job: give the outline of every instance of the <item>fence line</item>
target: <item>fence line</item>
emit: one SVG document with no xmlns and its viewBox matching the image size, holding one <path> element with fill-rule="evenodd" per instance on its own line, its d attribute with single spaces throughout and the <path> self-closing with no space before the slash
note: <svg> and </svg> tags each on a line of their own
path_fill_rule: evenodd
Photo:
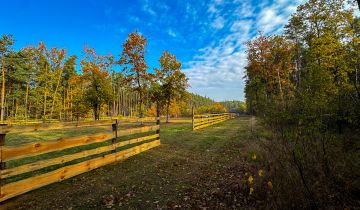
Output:
<svg viewBox="0 0 360 210">
<path fill-rule="evenodd" d="M 192 124 L 192 129 L 195 130 L 201 129 L 206 127 L 212 125 L 225 121 L 229 119 L 235 118 L 236 114 L 232 113 L 211 114 L 194 115 L 194 110 L 193 109 Z"/>
<path fill-rule="evenodd" d="M 123 130 L 119 130 L 117 120 L 111 124 L 104 122 L 105 126 L 109 125 L 109 132 L 68 138 L 64 138 L 43 142 L 36 142 L 28 143 L 16 146 L 10 146 L 5 144 L 5 136 L 7 132 L 18 133 L 14 127 L 2 129 L 0 135 L 0 202 L 16 196 L 52 183 L 58 182 L 89 171 L 114 162 L 120 160 L 124 159 L 160 145 L 160 120 L 158 117 L 156 125 L 151 126 L 147 126 Z M 40 126 L 35 129 L 33 125 L 29 125 L 31 128 L 25 128 L 18 132 L 32 131 L 40 129 L 50 130 L 59 128 L 59 125 L 53 126 Z M 42 171 L 40 175 L 38 170 L 43 170 L 50 166 L 61 166 L 51 171 Z M 14 161 L 20 165 L 8 168 L 5 163 L 10 161 Z M 63 152 L 66 151 L 62 156 L 50 156 L 55 152 Z M 118 141 L 117 137 L 126 137 L 131 139 Z M 26 174 L 36 171 L 36 173 L 28 174 L 27 178 L 23 178 Z M 46 158 L 38 156 L 43 154 L 50 157 Z M 32 160 L 27 162 L 23 163 L 24 160 Z M 70 162 L 78 160 L 75 164 Z M 91 123 L 88 126 L 96 125 Z M 71 148 L 72 152 L 67 150 Z M 135 133 L 137 136 L 132 137 Z M 35 160 L 30 159 L 35 157 Z M 60 164 L 67 164 L 63 166 Z"/>
<path fill-rule="evenodd" d="M 34 121 L 30 123 L 28 122 L 24 122 L 20 123 L 16 121 L 5 121 L 1 122 L 0 129 L 0 133 L 10 133 L 8 132 L 14 133 L 27 132 L 36 131 L 51 130 L 55 130 L 71 128 L 99 126 L 105 126 L 113 124 L 117 121 L 126 123 L 127 122 L 131 123 L 146 122 L 153 122 L 157 120 L 157 117 L 132 118 L 120 117 L 109 117 L 101 120 L 92 121 L 88 120 L 82 121 L 78 121 L 62 122 L 54 120 L 48 122 Z M 192 119 L 182 118 L 171 118 L 169 122 L 180 123 L 190 123 Z M 164 116 L 160 118 L 163 119 L 167 118 Z"/>
</svg>

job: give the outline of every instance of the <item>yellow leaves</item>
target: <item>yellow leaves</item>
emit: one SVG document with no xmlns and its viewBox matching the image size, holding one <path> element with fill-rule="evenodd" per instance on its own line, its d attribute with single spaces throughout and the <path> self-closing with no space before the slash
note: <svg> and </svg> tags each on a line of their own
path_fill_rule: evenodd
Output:
<svg viewBox="0 0 360 210">
<path fill-rule="evenodd" d="M 252 195 L 254 191 L 254 189 L 255 188 L 251 187 L 249 193 L 249 195 Z"/>
<path fill-rule="evenodd" d="M 255 153 L 253 153 L 251 157 L 252 160 L 256 160 L 256 158 L 257 158 Z"/>
<path fill-rule="evenodd" d="M 258 174 L 261 178 L 262 177 L 264 172 L 261 168 L 259 171 L 258 169 Z"/>
<path fill-rule="evenodd" d="M 267 184 L 269 189 L 273 189 L 273 185 L 271 181 L 268 181 Z"/>
<path fill-rule="evenodd" d="M 252 185 L 253 183 L 254 178 L 250 175 L 248 179 L 249 185 Z"/>
</svg>

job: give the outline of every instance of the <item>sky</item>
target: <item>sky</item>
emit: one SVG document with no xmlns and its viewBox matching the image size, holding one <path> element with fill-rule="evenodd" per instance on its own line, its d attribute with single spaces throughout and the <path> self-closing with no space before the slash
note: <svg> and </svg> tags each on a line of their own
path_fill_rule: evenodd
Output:
<svg viewBox="0 0 360 210">
<path fill-rule="evenodd" d="M 134 0 L 130 1 L 112 0 L 64 0 L 60 1 L 38 0 L 2 0 L 0 10 L 0 34 L 12 34 L 16 41 L 14 48 L 18 49 L 44 41 L 47 47 L 65 48 L 70 55 L 75 54 L 81 58 L 84 45 L 94 48 L 101 55 L 110 53 L 118 58 L 122 51 L 122 45 L 130 32 L 138 31 L 148 38 L 148 45 L 146 57 L 150 71 L 154 68 L 159 66 L 158 59 L 165 49 L 176 55 L 182 63 L 182 69 L 189 78 L 190 87 L 188 91 L 212 98 L 217 101 L 230 100 L 244 100 L 244 68 L 246 64 L 246 42 L 254 38 L 260 30 L 265 34 L 280 33 L 297 6 L 304 0 L 166 0 Z"/>
</svg>

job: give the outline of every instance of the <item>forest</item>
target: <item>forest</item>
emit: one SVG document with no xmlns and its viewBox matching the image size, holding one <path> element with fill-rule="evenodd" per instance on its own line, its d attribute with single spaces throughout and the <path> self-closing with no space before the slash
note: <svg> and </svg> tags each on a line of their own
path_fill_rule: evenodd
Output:
<svg viewBox="0 0 360 210">
<path fill-rule="evenodd" d="M 267 129 L 267 133 L 258 134 L 258 139 L 262 142 L 261 147 L 268 162 L 273 165 L 273 172 L 277 180 L 278 189 L 276 194 L 278 205 L 289 208 L 296 206 L 300 208 L 325 209 L 336 206 L 340 209 L 342 204 L 357 205 L 359 188 L 359 178 L 360 96 L 360 18 L 353 13 L 357 6 L 350 7 L 348 2 L 341 0 L 310 0 L 306 3 L 299 6 L 286 25 L 282 34 L 276 35 L 265 35 L 260 33 L 257 38 L 248 42 L 246 74 L 246 101 L 249 112 L 257 116 L 260 121 Z"/>
<path fill-rule="evenodd" d="M 145 60 L 145 54 L 147 50 L 147 38 L 137 32 L 129 33 L 128 38 L 122 46 L 124 50 L 119 57 L 115 57 L 110 54 L 106 55 L 100 55 L 92 48 L 85 46 L 83 50 L 84 56 L 80 58 L 75 55 L 69 55 L 65 49 L 49 48 L 42 41 L 36 46 L 27 46 L 17 51 L 12 48 L 16 39 L 11 35 L 3 35 L 0 39 L 0 57 L 2 74 L 1 85 L 1 120 L 37 120 L 46 121 L 55 120 L 66 121 L 86 119 L 100 119 L 100 117 L 119 116 L 130 116 L 135 117 L 156 116 L 156 105 L 158 105 L 161 113 L 174 116 L 190 116 L 193 106 L 196 113 L 209 112 L 227 112 L 225 106 L 210 99 L 199 95 L 190 93 L 186 90 L 189 86 L 187 77 L 181 70 L 181 62 L 177 60 L 176 56 L 165 50 L 159 59 L 159 69 L 150 69 Z"/>
</svg>

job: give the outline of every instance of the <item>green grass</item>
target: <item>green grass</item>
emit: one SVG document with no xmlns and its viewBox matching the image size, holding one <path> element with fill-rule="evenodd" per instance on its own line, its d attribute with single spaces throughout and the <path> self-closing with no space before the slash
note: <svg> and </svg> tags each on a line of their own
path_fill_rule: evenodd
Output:
<svg viewBox="0 0 360 210">
<path fill-rule="evenodd" d="M 192 207 L 197 206 L 197 199 L 204 200 L 197 197 L 221 188 L 223 182 L 233 181 L 233 179 L 239 180 L 245 173 L 235 172 L 241 169 L 238 165 L 240 160 L 249 156 L 246 147 L 246 142 L 250 134 L 247 118 L 238 118 L 191 132 L 191 125 L 184 123 L 161 124 L 161 146 L 140 154 L 118 163 L 108 165 L 59 183 L 50 185 L 2 203 L 4 208 L 19 209 L 67 209 L 71 207 L 75 209 L 105 209 L 103 198 L 112 195 L 114 199 L 114 209 L 148 209 L 182 207 Z"/>
</svg>

